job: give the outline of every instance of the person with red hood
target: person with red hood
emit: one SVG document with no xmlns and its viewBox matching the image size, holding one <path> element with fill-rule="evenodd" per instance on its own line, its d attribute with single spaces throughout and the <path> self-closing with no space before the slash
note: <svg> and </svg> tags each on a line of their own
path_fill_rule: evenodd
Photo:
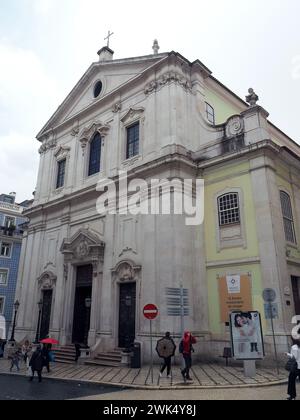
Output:
<svg viewBox="0 0 300 420">
<path fill-rule="evenodd" d="M 190 332 L 184 332 L 184 337 L 180 344 L 179 351 L 183 356 L 184 361 L 185 363 L 185 367 L 186 368 L 181 371 L 183 377 L 185 381 L 192 381 L 192 379 L 190 376 L 190 370 L 192 366 L 192 352 L 194 352 L 193 345 L 197 342 Z"/>
</svg>

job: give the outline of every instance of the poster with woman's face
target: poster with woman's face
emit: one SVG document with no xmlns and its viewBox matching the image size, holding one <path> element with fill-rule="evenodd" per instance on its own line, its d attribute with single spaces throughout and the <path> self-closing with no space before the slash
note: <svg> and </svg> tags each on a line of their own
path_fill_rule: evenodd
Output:
<svg viewBox="0 0 300 420">
<path fill-rule="evenodd" d="M 261 323 L 261 318 L 259 312 L 232 312 L 230 318 L 231 334 L 233 353 L 234 358 L 238 360 L 260 360 L 264 358 L 265 354 Z"/>
</svg>

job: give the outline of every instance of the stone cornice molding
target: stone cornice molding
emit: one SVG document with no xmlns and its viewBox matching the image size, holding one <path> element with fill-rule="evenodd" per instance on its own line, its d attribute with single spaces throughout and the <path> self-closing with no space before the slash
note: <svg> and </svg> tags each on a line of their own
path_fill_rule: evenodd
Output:
<svg viewBox="0 0 300 420">
<path fill-rule="evenodd" d="M 39 150 L 39 153 L 42 154 L 46 153 L 47 151 L 52 149 L 56 147 L 57 146 L 57 142 L 56 133 L 54 130 L 51 130 L 47 135 L 43 137 L 43 143 Z"/>
</svg>

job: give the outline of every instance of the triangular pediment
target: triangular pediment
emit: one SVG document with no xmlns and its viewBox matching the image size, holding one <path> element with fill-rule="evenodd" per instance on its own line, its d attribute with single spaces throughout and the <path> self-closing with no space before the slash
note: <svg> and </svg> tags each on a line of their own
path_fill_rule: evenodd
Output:
<svg viewBox="0 0 300 420">
<path fill-rule="evenodd" d="M 152 56 L 104 62 L 93 63 L 71 92 L 40 132 L 37 137 L 41 139 L 45 133 L 65 122 L 72 120 L 72 125 L 76 125 L 76 118 L 79 118 L 81 112 L 96 104 L 111 94 L 116 93 L 120 87 L 140 76 L 144 71 L 153 66 L 156 62 L 161 61 L 164 55 Z M 102 89 L 100 94 L 95 99 L 95 87 L 98 82 L 102 82 Z"/>
</svg>

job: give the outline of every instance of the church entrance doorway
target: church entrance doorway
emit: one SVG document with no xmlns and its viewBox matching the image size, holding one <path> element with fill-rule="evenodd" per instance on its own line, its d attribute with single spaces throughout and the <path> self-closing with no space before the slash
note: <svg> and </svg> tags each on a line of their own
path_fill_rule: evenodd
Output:
<svg viewBox="0 0 300 420">
<path fill-rule="evenodd" d="M 295 315 L 300 315 L 300 277 L 296 277 L 292 276 L 292 284 L 293 294 L 295 309 Z"/>
<path fill-rule="evenodd" d="M 40 339 L 44 339 L 48 337 L 49 333 L 51 315 L 52 301 L 53 291 L 51 290 L 44 290 L 43 293 L 42 300 L 43 304 L 42 309 L 41 323 L 40 332 Z"/>
<path fill-rule="evenodd" d="M 90 328 L 91 304 L 92 291 L 93 269 L 92 265 L 86 265 L 77 267 L 76 288 L 74 309 L 73 330 L 72 341 L 81 345 L 86 346 L 88 345 L 88 336 Z"/>
<path fill-rule="evenodd" d="M 120 284 L 120 291 L 119 314 L 119 348 L 128 348 L 134 342 L 136 333 L 136 283 L 128 283 L 124 284 Z"/>
</svg>

